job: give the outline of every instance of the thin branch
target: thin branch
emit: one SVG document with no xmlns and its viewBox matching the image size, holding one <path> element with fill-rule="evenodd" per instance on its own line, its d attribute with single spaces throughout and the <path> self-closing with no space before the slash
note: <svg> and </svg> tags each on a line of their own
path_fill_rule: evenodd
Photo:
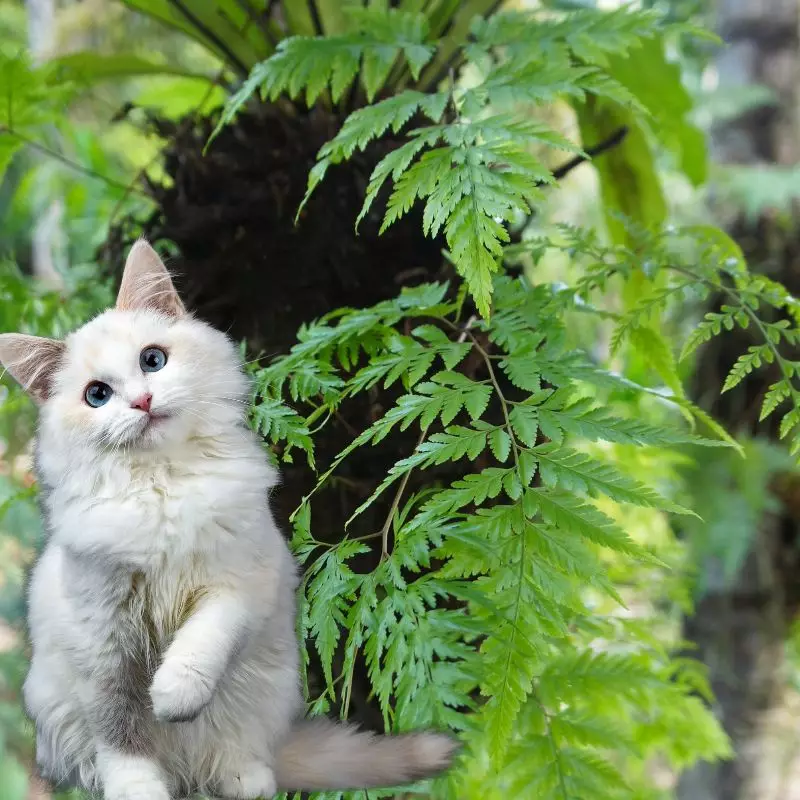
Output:
<svg viewBox="0 0 800 800">
<path fill-rule="evenodd" d="M 490 355 L 473 334 L 467 330 L 467 335 L 471 340 L 474 346 L 482 357 L 486 365 L 490 380 L 494 388 L 500 402 L 506 428 L 511 441 L 514 458 L 515 466 L 521 478 L 521 473 L 519 470 L 519 448 L 510 419 L 509 408 L 510 404 L 503 392 L 493 367 Z"/>
<path fill-rule="evenodd" d="M 5 134 L 14 137 L 29 147 L 65 165 L 74 170 L 104 182 L 108 185 L 124 191 L 130 190 L 128 186 L 90 168 L 73 161 L 62 154 L 4 125 L 0 125 L 0 134 Z M 133 190 L 139 195 L 147 197 L 145 193 L 140 190 Z"/>
<path fill-rule="evenodd" d="M 408 470 L 404 475 L 398 487 L 388 514 L 381 531 L 377 534 L 371 534 L 370 537 L 380 535 L 382 542 L 381 559 L 382 561 L 389 557 L 388 539 L 391 526 L 403 495 L 407 486 L 412 470 Z M 468 336 L 474 340 L 470 330 L 478 319 L 477 315 L 472 315 L 467 321 L 460 333 L 457 341 L 461 343 L 465 341 Z M 414 449 L 415 452 L 424 440 L 430 426 L 426 426 L 422 431 Z"/>
<path fill-rule="evenodd" d="M 315 32 L 315 36 L 321 37 L 325 35 L 324 27 L 315 1 L 308 4 L 309 12 Z"/>
<path fill-rule="evenodd" d="M 163 153 L 159 150 L 155 155 L 151 157 L 143 167 L 137 171 L 136 175 L 132 179 L 126 186 L 124 191 L 118 200 L 109 216 L 109 229 L 116 221 L 117 217 L 131 193 L 137 193 L 154 200 L 150 195 L 138 189 L 136 185 L 146 174 L 148 169 L 162 157 Z"/>
<path fill-rule="evenodd" d="M 424 91 L 434 88 L 446 78 L 450 71 L 457 69 L 463 64 L 465 59 L 462 47 L 457 47 L 453 52 L 437 70 L 435 74 L 423 81 L 421 79 L 417 84 L 415 88 Z M 445 28 L 437 37 L 440 41 L 444 41 L 450 33 L 455 21 L 457 14 L 457 10 L 450 17 Z M 503 5 L 502 0 L 497 0 L 489 8 L 485 10 L 481 16 L 485 19 L 489 18 Z"/>
<path fill-rule="evenodd" d="M 593 146 L 585 149 L 584 153 L 574 157 L 552 171 L 553 177 L 557 181 L 563 178 L 570 172 L 583 163 L 619 145 L 625 139 L 630 129 L 626 126 L 622 126 L 605 139 Z M 509 231 L 509 244 L 519 244 L 522 240 L 523 232 L 534 215 L 530 214 L 524 223 L 513 231 Z M 536 185 L 542 187 L 549 185 L 548 181 L 538 181 Z"/>
<path fill-rule="evenodd" d="M 614 132 L 608 137 L 592 147 L 586 149 L 585 154 L 577 155 L 553 171 L 554 180 L 560 180 L 579 165 L 621 144 L 629 132 L 628 126 L 622 126 Z"/>
<path fill-rule="evenodd" d="M 275 22 L 276 26 L 281 30 L 284 35 L 287 35 L 287 30 L 285 20 L 283 17 L 283 9 L 279 4 L 278 0 L 268 0 L 266 7 L 264 10 L 264 16 L 268 23 L 271 21 Z"/>
<path fill-rule="evenodd" d="M 458 343 L 463 343 L 470 334 L 471 329 L 477 321 L 479 317 L 475 314 L 472 314 L 468 319 L 463 328 L 457 340 Z"/>
</svg>

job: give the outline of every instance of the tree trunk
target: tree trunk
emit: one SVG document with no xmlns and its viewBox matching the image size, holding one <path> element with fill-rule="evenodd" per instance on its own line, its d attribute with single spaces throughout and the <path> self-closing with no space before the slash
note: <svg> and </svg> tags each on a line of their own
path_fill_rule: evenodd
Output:
<svg viewBox="0 0 800 800">
<path fill-rule="evenodd" d="M 698 647 L 693 653 L 707 664 L 721 720 L 734 745 L 736 756 L 731 762 L 699 766 L 683 775 L 677 793 L 684 800 L 789 800 L 786 785 L 781 786 L 777 748 L 766 743 L 767 720 L 781 700 L 785 690 L 784 644 L 797 598 L 797 519 L 786 502 L 777 513 L 765 514 L 751 535 L 749 551 L 733 578 L 723 577 L 719 559 L 710 555 L 701 566 L 704 589 L 693 616 L 685 621 L 685 637 Z M 774 92 L 775 100 L 718 125 L 713 137 L 714 158 L 720 164 L 791 166 L 800 161 L 800 102 L 800 65 L 798 0 L 721 0 L 717 10 L 719 32 L 728 45 L 715 64 L 720 87 L 733 94 L 739 88 L 762 83 Z M 738 215 L 728 227 L 743 249 L 752 270 L 762 271 L 785 284 L 795 295 L 800 287 L 798 221 L 796 209 L 788 221 L 765 209 L 756 221 Z M 764 391 L 775 378 L 762 372 L 710 404 L 710 410 L 732 431 L 754 434 Z M 729 367 L 753 340 L 743 333 L 721 337 L 705 350 L 698 365 L 696 391 L 699 398 L 715 397 Z"/>
</svg>

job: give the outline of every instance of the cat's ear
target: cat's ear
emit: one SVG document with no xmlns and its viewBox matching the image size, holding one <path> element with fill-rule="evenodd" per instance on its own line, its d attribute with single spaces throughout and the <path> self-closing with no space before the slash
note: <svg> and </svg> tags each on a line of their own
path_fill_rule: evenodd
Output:
<svg viewBox="0 0 800 800">
<path fill-rule="evenodd" d="M 38 403 L 44 402 L 50 394 L 53 377 L 64 355 L 65 346 L 62 341 L 22 334 L 0 334 L 0 361 L 7 371 L 31 396 Z"/>
<path fill-rule="evenodd" d="M 156 251 L 143 239 L 139 239 L 132 247 L 126 261 L 122 279 L 116 302 L 116 309 L 130 311 L 148 309 L 177 317 L 187 313 L 174 286 L 169 273 Z"/>
</svg>

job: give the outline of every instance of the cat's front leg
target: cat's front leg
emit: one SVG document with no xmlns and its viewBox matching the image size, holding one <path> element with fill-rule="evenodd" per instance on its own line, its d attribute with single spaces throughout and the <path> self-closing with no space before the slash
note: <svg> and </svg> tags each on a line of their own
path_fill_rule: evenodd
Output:
<svg viewBox="0 0 800 800">
<path fill-rule="evenodd" d="M 158 762 L 153 748 L 152 725 L 144 693 L 146 686 L 140 666 L 132 657 L 116 654 L 109 664 L 103 664 L 103 676 L 91 681 L 81 681 L 79 691 L 84 708 L 88 710 L 96 746 L 96 769 L 103 792 L 104 800 L 169 800 L 167 777 Z"/>
<path fill-rule="evenodd" d="M 103 674 L 81 679 L 77 685 L 80 701 L 87 714 L 94 740 L 96 777 L 102 788 L 104 800 L 169 800 L 168 777 L 157 760 L 152 735 L 152 721 L 145 698 L 146 682 L 136 655 L 118 651 L 104 664 L 101 653 L 98 659 Z"/>
<path fill-rule="evenodd" d="M 89 558 L 67 551 L 56 551 L 57 563 L 63 572 L 59 582 L 69 590 L 62 611 L 68 624 L 56 623 L 57 639 L 61 645 L 62 668 L 67 668 L 73 677 L 67 690 L 72 693 L 68 705 L 81 710 L 56 744 L 65 767 L 77 771 L 82 782 L 90 780 L 89 789 L 102 788 L 104 800 L 169 800 L 168 776 L 160 765 L 153 735 L 155 723 L 149 708 L 147 692 L 151 675 L 148 665 L 152 654 L 148 640 L 142 636 L 132 609 L 130 572 L 102 558 Z M 57 714 L 49 713 L 37 688 L 41 675 L 33 674 L 28 683 L 26 698 L 31 705 L 39 708 L 39 719 L 45 718 L 48 726 L 56 723 Z M 31 603 L 37 610 L 50 599 L 39 584 L 32 588 Z M 87 756 L 94 760 L 94 774 L 84 766 Z"/>
<path fill-rule="evenodd" d="M 153 712 L 158 720 L 166 722 L 183 722 L 195 719 L 211 701 L 218 685 L 234 653 L 242 646 L 247 633 L 249 615 L 244 600 L 231 592 L 218 592 L 205 597 L 200 606 L 178 631 L 154 677 L 150 690 Z"/>
</svg>

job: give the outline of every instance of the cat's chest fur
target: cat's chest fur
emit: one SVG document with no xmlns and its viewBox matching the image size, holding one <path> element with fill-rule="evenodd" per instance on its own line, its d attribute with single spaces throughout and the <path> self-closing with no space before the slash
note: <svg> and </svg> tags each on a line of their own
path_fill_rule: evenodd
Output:
<svg viewBox="0 0 800 800">
<path fill-rule="evenodd" d="M 158 581 L 162 571 L 174 580 L 178 574 L 199 574 L 215 562 L 223 561 L 238 549 L 237 542 L 241 528 L 254 525 L 254 518 L 265 507 L 258 497 L 266 498 L 232 462 L 195 459 L 190 463 L 178 461 L 132 464 L 105 470 L 97 469 L 91 481 L 80 475 L 67 477 L 50 499 L 50 517 L 54 522 L 55 536 L 63 541 L 79 543 L 82 549 L 97 551 L 110 558 L 125 563 Z"/>
<path fill-rule="evenodd" d="M 73 553 L 78 571 L 92 564 L 94 586 L 81 587 L 80 578 L 68 580 L 78 605 L 87 597 L 107 598 L 109 612 L 120 626 L 132 652 L 159 653 L 206 595 L 236 582 L 264 558 L 264 534 L 270 522 L 267 500 L 267 482 L 271 474 L 254 459 L 255 448 L 245 447 L 230 448 L 236 457 L 208 457 L 206 452 L 191 451 L 185 457 L 96 462 L 66 474 L 47 496 L 48 515 L 54 543 Z"/>
<path fill-rule="evenodd" d="M 140 535 L 150 539 L 154 557 L 195 557 L 201 552 L 214 548 L 224 529 L 224 522 L 230 511 L 230 493 L 236 489 L 231 485 L 222 486 L 219 478 L 215 479 L 207 474 L 187 471 L 171 464 L 151 471 L 146 469 L 133 469 L 124 489 L 115 493 L 115 499 L 124 494 L 123 506 L 132 519 L 136 520 Z"/>
<path fill-rule="evenodd" d="M 133 473 L 127 502 L 136 507 L 132 513 L 138 520 L 138 540 L 146 544 L 146 551 L 135 560 L 136 564 L 130 575 L 129 611 L 132 623 L 142 626 L 141 634 L 162 645 L 183 624 L 214 579 L 213 573 L 226 532 L 219 522 L 226 516 L 226 499 L 206 477 L 170 468 L 164 468 L 148 473 Z M 133 548 L 139 555 L 139 548 L 133 544 Z"/>
<path fill-rule="evenodd" d="M 220 567 L 236 550 L 235 531 L 225 530 L 224 521 L 230 512 L 230 487 L 223 491 L 218 481 L 208 480 L 209 476 L 170 465 L 154 465 L 150 468 L 107 475 L 90 497 L 72 496 L 67 512 L 61 514 L 56 535 L 66 539 L 81 535 L 81 550 L 76 553 L 75 567 L 92 563 L 92 585 L 83 592 L 80 582 L 70 581 L 82 596 L 78 604 L 95 595 L 105 601 L 124 651 L 135 654 L 152 672 L 175 634 L 218 582 Z"/>
</svg>

